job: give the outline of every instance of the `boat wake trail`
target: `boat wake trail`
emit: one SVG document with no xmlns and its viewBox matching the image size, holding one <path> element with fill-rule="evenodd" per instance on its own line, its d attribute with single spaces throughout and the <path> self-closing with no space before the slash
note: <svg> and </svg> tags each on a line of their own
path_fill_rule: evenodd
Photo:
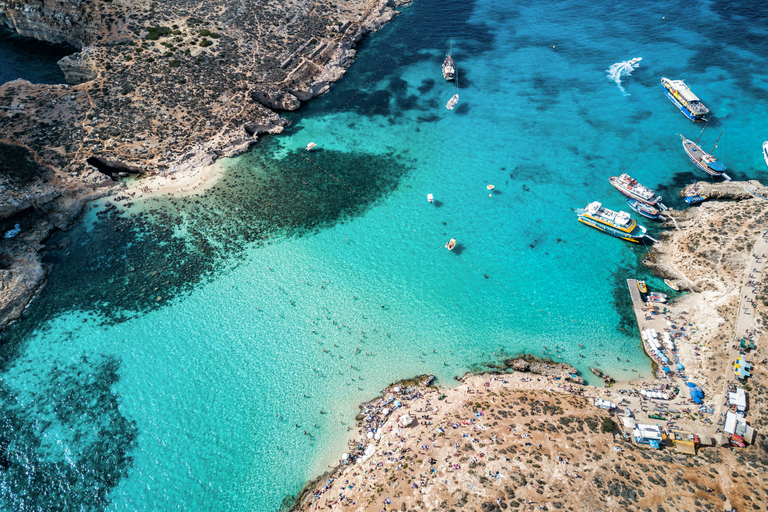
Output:
<svg viewBox="0 0 768 512">
<path fill-rule="evenodd" d="M 607 71 L 608 78 L 615 82 L 623 95 L 628 96 L 629 94 L 625 90 L 621 84 L 623 77 L 631 75 L 632 71 L 638 67 L 642 58 L 638 57 L 630 60 L 613 64 L 610 67 Z"/>
</svg>

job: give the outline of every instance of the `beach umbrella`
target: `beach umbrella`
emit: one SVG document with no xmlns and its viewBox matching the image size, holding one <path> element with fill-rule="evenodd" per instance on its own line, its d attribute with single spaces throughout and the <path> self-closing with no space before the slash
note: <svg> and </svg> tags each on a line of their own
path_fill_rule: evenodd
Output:
<svg viewBox="0 0 768 512">
<path fill-rule="evenodd" d="M 367 434 L 367 438 L 370 439 L 372 439 L 374 437 L 374 433 L 372 432 L 368 432 Z"/>
<path fill-rule="evenodd" d="M 344 453 L 342 456 L 342 460 L 348 460 L 350 456 L 349 453 Z"/>
<path fill-rule="evenodd" d="M 663 371 L 668 373 L 669 371 L 670 373 L 670 368 L 666 366 L 664 366 L 663 369 Z"/>
</svg>

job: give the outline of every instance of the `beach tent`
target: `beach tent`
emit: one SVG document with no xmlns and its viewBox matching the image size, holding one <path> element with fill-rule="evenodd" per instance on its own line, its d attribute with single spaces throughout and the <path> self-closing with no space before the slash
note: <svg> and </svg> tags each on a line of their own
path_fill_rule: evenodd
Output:
<svg viewBox="0 0 768 512">
<path fill-rule="evenodd" d="M 700 446 L 711 446 L 712 444 L 712 439 L 708 434 L 704 433 L 698 435 L 699 439 L 699 442 Z"/>
<path fill-rule="evenodd" d="M 400 417 L 400 422 L 404 428 L 410 425 L 413 421 L 413 419 L 407 414 L 406 414 Z"/>
<path fill-rule="evenodd" d="M 725 432 L 732 435 L 735 433 L 736 429 L 737 418 L 736 414 L 727 411 L 725 423 L 723 430 Z"/>
<path fill-rule="evenodd" d="M 625 416 L 622 419 L 625 428 L 629 430 L 633 430 L 636 429 L 637 424 L 636 424 L 635 420 L 629 417 Z"/>
</svg>

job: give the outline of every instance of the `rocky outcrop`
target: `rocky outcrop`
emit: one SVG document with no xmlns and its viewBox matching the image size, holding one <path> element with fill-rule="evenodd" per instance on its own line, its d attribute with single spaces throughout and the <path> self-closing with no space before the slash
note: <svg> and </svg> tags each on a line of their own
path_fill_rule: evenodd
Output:
<svg viewBox="0 0 768 512">
<path fill-rule="evenodd" d="M 535 359 L 531 356 L 524 356 L 520 358 L 505 360 L 504 365 L 508 368 L 518 372 L 526 372 L 571 382 L 583 385 L 585 382 L 583 378 L 577 375 L 578 371 L 576 368 L 564 363 L 557 363 Z"/>
<path fill-rule="evenodd" d="M 86 48 L 85 50 L 63 58 L 57 63 L 65 76 L 68 83 L 75 85 L 97 79 L 98 74 L 96 62 L 94 58 L 92 48 Z"/>
<path fill-rule="evenodd" d="M 741 200 L 756 197 L 768 198 L 768 187 L 764 186 L 756 180 L 751 180 L 743 182 L 733 181 L 717 182 L 698 182 L 687 186 L 681 190 L 680 195 L 684 197 L 694 195 L 703 195 L 709 199 L 732 200 Z"/>
</svg>

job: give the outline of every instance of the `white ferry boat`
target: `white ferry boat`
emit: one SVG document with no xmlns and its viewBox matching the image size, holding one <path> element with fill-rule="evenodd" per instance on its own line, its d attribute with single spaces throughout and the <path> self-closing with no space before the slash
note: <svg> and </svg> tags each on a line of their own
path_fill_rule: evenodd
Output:
<svg viewBox="0 0 768 512">
<path fill-rule="evenodd" d="M 646 228 L 638 224 L 635 220 L 631 218 L 629 213 L 622 211 L 616 212 L 603 207 L 601 203 L 596 201 L 591 203 L 584 209 L 577 209 L 578 221 L 592 227 L 616 237 L 635 243 L 639 243 L 646 235 Z"/>
<path fill-rule="evenodd" d="M 658 206 L 663 209 L 665 208 L 661 203 L 661 196 L 657 196 L 654 191 L 642 185 L 625 173 L 617 177 L 613 176 L 609 177 L 609 182 L 620 192 L 628 198 L 637 200 L 650 206 Z"/>
<path fill-rule="evenodd" d="M 705 117 L 710 111 L 682 80 L 672 80 L 662 77 L 661 83 L 668 98 L 686 117 L 693 121 L 705 120 Z"/>
</svg>

